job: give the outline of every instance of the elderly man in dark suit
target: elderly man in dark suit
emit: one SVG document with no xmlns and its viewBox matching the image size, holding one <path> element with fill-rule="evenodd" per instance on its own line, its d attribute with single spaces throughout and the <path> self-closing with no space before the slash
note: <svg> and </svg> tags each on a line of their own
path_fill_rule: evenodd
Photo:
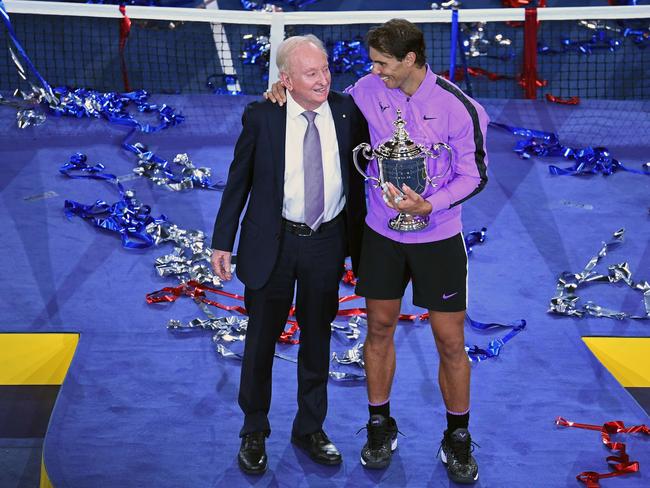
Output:
<svg viewBox="0 0 650 488">
<path fill-rule="evenodd" d="M 238 140 L 214 228 L 212 265 L 219 278 L 231 279 L 231 255 L 241 213 L 248 199 L 247 209 L 242 221 L 238 252 L 237 276 L 245 284 L 245 302 L 249 320 L 241 373 L 239 404 L 245 415 L 238 458 L 240 469 L 249 474 L 263 473 L 267 465 L 265 439 L 271 431 L 268 419 L 271 397 L 271 375 L 275 344 L 285 325 L 296 289 L 296 316 L 301 329 L 298 359 L 298 409 L 293 424 L 291 441 L 318 463 L 332 465 L 341 464 L 341 454 L 323 431 L 327 408 L 327 389 L 329 361 L 330 325 L 338 310 L 338 285 L 344 269 L 344 257 L 350 255 L 356 268 L 365 213 L 363 181 L 353 168 L 352 151 L 356 145 L 369 139 L 365 120 L 349 96 L 330 91 L 331 78 L 326 52 L 319 38 L 309 35 L 288 38 L 279 46 L 277 60 L 281 78 L 289 93 L 287 104 L 281 107 L 267 101 L 250 103 L 246 108 L 242 120 L 243 128 Z"/>
</svg>

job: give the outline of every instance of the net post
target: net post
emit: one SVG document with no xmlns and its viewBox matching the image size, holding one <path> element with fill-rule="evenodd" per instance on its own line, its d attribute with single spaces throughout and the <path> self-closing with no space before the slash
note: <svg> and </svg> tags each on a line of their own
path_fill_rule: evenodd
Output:
<svg viewBox="0 0 650 488">
<path fill-rule="evenodd" d="M 459 29 L 457 24 L 455 28 L 452 22 L 452 29 L 456 28 L 458 51 L 462 65 L 462 71 L 465 83 L 465 91 L 470 97 L 474 97 L 473 92 L 472 85 L 468 68 L 467 57 L 465 53 L 465 48 L 464 44 L 465 40 L 465 36 L 462 30 Z M 460 79 L 458 83 L 460 86 Z"/>
<path fill-rule="evenodd" d="M 451 33 L 450 50 L 449 79 L 452 83 L 455 81 L 456 59 L 456 51 L 458 40 L 458 8 L 453 8 L 452 13 Z"/>
<path fill-rule="evenodd" d="M 125 49 L 131 29 L 131 21 L 126 12 L 126 5 L 122 4 L 118 7 L 122 17 L 120 22 L 119 41 L 119 49 L 121 69 L 123 79 L 124 89 L 127 93 L 132 91 L 129 80 L 125 54 Z"/>
<path fill-rule="evenodd" d="M 526 8 L 525 14 L 524 35 L 524 57 L 523 76 L 525 96 L 528 99 L 536 99 L 537 95 L 536 91 L 537 85 L 537 8 Z"/>
<path fill-rule="evenodd" d="M 279 79 L 279 71 L 276 62 L 278 45 L 284 40 L 285 32 L 285 20 L 284 13 L 275 11 L 272 14 L 270 32 L 270 55 L 269 66 L 268 89 L 270 90 L 273 83 Z"/>
</svg>

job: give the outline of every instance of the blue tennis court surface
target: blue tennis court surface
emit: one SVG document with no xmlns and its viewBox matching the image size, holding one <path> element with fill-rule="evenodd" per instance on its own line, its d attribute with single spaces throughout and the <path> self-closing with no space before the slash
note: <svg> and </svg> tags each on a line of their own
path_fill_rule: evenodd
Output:
<svg viewBox="0 0 650 488">
<path fill-rule="evenodd" d="M 120 199 L 114 187 L 104 181 L 67 179 L 57 171 L 75 151 L 87 154 L 90 163 L 103 162 L 107 172 L 123 177 L 131 174 L 136 159 L 120 146 L 128 130 L 101 120 L 49 118 L 43 126 L 17 130 L 13 109 L 0 110 L 0 142 L 3 148 L 1 219 L 4 229 L 0 257 L 4 288 L 0 305 L 0 332 L 80 332 L 79 345 L 53 410 L 44 447 L 44 459 L 52 485 L 59 487 L 369 486 L 450 486 L 444 468 L 436 456 L 444 424 L 444 409 L 437 385 L 437 356 L 427 322 L 401 322 L 396 335 L 398 366 L 390 405 L 404 436 L 388 470 L 376 472 L 363 470 L 358 459 L 366 433 L 355 434 L 367 421 L 365 384 L 330 382 L 330 406 L 325 428 L 344 456 L 341 468 L 317 466 L 288 442 L 296 403 L 295 364 L 278 359 L 274 366 L 274 395 L 270 417 L 273 431 L 267 442 L 270 470 L 260 479 L 242 475 L 236 461 L 242 417 L 236 402 L 240 363 L 218 356 L 208 331 L 181 333 L 166 329 L 169 318 L 187 321 L 203 314 L 189 297 L 170 304 L 146 304 L 145 294 L 178 283 L 157 275 L 153 260 L 172 251 L 170 243 L 142 250 L 124 249 L 116 234 L 99 230 L 79 218 L 66 219 L 62 208 L 66 199 L 91 204 L 100 198 L 110 203 Z M 648 336 L 648 321 L 564 317 L 545 313 L 562 271 L 580 272 L 617 229 L 625 228 L 624 243 L 610 252 L 599 266 L 626 261 L 636 282 L 650 279 L 649 177 L 621 171 L 608 177 L 551 176 L 547 165 L 570 166 L 557 158 L 521 160 L 512 150 L 517 138 L 503 130 L 489 129 L 489 183 L 484 191 L 464 205 L 465 231 L 488 228 L 486 242 L 476 246 L 470 258 L 469 313 L 475 320 L 506 323 L 525 318 L 528 327 L 504 346 L 499 357 L 473 365 L 471 428 L 483 487 L 576 486 L 575 476 L 582 471 L 606 472 L 609 451 L 602 446 L 599 432 L 556 427 L 555 417 L 593 424 L 622 419 L 628 427 L 649 422 L 646 413 L 583 344 L 582 336 Z M 605 146 L 626 166 L 639 169 L 648 158 L 646 134 L 650 133 L 649 102 L 586 101 L 575 107 L 520 100 L 482 100 L 493 121 L 559 133 L 561 142 L 572 147 Z M 204 95 L 155 96 L 186 116 L 184 124 L 153 134 L 134 137 L 166 160 L 187 151 L 195 165 L 211 167 L 214 180 L 225 179 L 244 104 L 254 98 Z M 200 229 L 210 234 L 222 193 L 204 190 L 172 192 L 144 178 L 128 176 L 123 183 L 140 200 L 184 229 Z M 645 313 L 640 293 L 627 287 L 597 284 L 577 293 L 603 306 L 637 315 Z M 627 444 L 628 455 L 642 465 L 639 473 L 603 481 L 602 486 L 635 487 L 650 485 L 648 439 L 637 434 L 614 437 Z M 504 332 L 480 333 L 467 328 L 467 343 L 484 345 Z M 423 313 L 410 304 L 410 290 L 402 305 L 404 313 Z M 224 290 L 241 294 L 241 284 L 234 279 Z M 341 284 L 341 296 L 353 294 L 351 286 Z M 362 299 L 341 306 L 362 307 Z M 333 350 L 345 349 L 343 342 L 333 342 Z"/>
</svg>

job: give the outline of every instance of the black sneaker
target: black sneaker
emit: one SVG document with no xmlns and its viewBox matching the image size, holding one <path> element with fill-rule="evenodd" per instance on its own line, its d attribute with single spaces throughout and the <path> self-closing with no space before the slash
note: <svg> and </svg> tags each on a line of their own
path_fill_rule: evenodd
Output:
<svg viewBox="0 0 650 488">
<path fill-rule="evenodd" d="M 471 454 L 473 448 L 470 434 L 468 430 L 463 428 L 458 428 L 450 434 L 445 430 L 439 451 L 442 462 L 447 468 L 449 478 L 455 483 L 464 484 L 470 484 L 475 483 L 478 479 L 478 466 L 475 460 Z"/>
<path fill-rule="evenodd" d="M 391 417 L 387 418 L 381 415 L 372 415 L 366 427 L 367 431 L 367 441 L 361 452 L 361 463 L 365 468 L 376 469 L 381 469 L 385 468 L 390 464 L 392 453 L 397 447 L 397 437 L 398 431 L 396 421 Z"/>
</svg>

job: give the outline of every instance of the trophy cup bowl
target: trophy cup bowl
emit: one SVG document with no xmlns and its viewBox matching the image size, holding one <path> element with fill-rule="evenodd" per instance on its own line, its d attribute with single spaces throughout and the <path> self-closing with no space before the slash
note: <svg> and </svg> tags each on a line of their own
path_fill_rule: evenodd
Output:
<svg viewBox="0 0 650 488">
<path fill-rule="evenodd" d="M 359 144 L 353 151 L 353 161 L 356 168 L 366 181 L 370 180 L 374 182 L 374 188 L 383 188 L 385 184 L 390 182 L 399 190 L 405 184 L 418 194 L 423 195 L 429 187 L 434 188 L 438 187 L 435 181 L 445 176 L 451 170 L 452 153 L 451 148 L 446 144 L 441 142 L 434 145 L 429 149 L 412 141 L 408 133 L 405 129 L 406 122 L 402 119 L 401 111 L 397 108 L 397 118 L 393 123 L 395 130 L 390 140 L 385 142 L 374 149 L 367 143 Z M 388 225 L 392 230 L 407 232 L 416 231 L 426 228 L 429 222 L 429 216 L 411 215 L 407 213 L 400 212 L 397 216 L 389 220 Z M 437 159 L 442 153 L 443 149 L 449 152 L 449 164 L 441 174 L 431 177 L 428 171 L 427 158 Z M 359 151 L 367 161 L 377 160 L 379 178 L 367 174 L 358 163 L 358 155 Z"/>
</svg>

